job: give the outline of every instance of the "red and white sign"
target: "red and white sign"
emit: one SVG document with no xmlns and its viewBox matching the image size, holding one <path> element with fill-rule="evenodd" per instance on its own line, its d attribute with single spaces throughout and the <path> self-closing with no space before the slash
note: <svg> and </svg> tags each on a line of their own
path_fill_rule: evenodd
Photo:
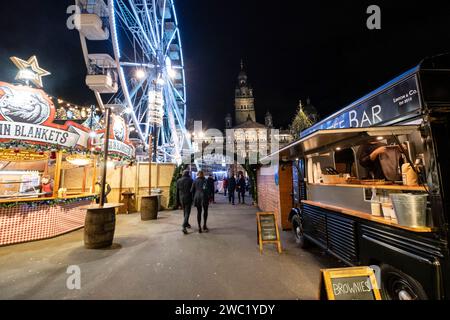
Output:
<svg viewBox="0 0 450 320">
<path fill-rule="evenodd" d="M 38 144 L 49 144 L 67 147 L 74 147 L 78 146 L 87 148 L 89 140 L 89 129 L 71 121 L 66 122 L 64 125 L 59 125 L 53 122 L 55 117 L 56 112 L 53 103 L 46 93 L 42 90 L 23 86 L 17 86 L 2 82 L 0 82 L 0 141 L 5 142 L 9 140 L 20 140 Z"/>
</svg>

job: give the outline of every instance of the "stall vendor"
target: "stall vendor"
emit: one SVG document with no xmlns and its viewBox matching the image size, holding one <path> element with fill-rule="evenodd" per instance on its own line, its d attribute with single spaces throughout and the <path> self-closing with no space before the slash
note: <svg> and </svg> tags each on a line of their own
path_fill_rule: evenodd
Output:
<svg viewBox="0 0 450 320">
<path fill-rule="evenodd" d="M 44 175 L 41 180 L 41 192 L 44 193 L 44 196 L 48 196 L 53 194 L 53 189 L 54 187 L 53 182 L 51 179 L 49 175 Z"/>
<path fill-rule="evenodd" d="M 366 169 L 372 179 L 386 180 L 393 181 L 401 180 L 400 168 L 402 161 L 400 148 L 396 145 L 389 145 L 379 142 L 371 142 L 361 146 L 359 152 L 359 157 L 358 157 L 360 165 Z"/>
<path fill-rule="evenodd" d="M 95 192 L 97 195 L 96 201 L 97 205 L 100 201 L 101 191 L 102 182 L 102 178 L 100 177 L 98 177 L 95 186 Z M 110 193 L 111 192 L 111 188 L 109 184 L 106 181 L 105 184 L 105 203 L 107 203 L 107 197 Z"/>
</svg>

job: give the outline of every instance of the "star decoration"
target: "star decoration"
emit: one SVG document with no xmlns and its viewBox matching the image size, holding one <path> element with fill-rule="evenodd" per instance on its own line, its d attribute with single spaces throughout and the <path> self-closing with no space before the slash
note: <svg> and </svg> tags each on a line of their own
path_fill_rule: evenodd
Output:
<svg viewBox="0 0 450 320">
<path fill-rule="evenodd" d="M 18 80 L 32 81 L 37 87 L 43 88 L 42 77 L 50 75 L 51 73 L 45 70 L 39 66 L 36 56 L 32 56 L 26 61 L 21 59 L 17 57 L 10 57 L 11 60 L 16 66 L 19 70 L 19 72 L 16 78 Z"/>
</svg>

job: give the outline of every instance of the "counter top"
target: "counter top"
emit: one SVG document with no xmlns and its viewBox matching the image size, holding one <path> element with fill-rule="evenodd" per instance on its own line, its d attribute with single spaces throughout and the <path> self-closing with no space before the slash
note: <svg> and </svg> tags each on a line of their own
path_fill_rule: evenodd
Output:
<svg viewBox="0 0 450 320">
<path fill-rule="evenodd" d="M 82 193 L 84 194 L 68 195 L 65 197 L 58 198 L 52 197 L 44 197 L 40 198 L 36 197 L 30 198 L 20 198 L 4 199 L 0 199 L 0 203 L 7 203 L 28 202 L 37 202 L 50 200 L 67 199 L 72 199 L 83 198 L 92 197 L 96 196 L 96 194 L 86 193 Z"/>
<path fill-rule="evenodd" d="M 343 214 L 356 217 L 367 220 L 379 223 L 393 227 L 410 231 L 420 233 L 429 233 L 435 231 L 429 227 L 409 227 L 400 225 L 396 223 L 391 220 L 381 217 L 377 217 L 367 213 L 359 211 L 341 207 L 325 204 L 318 202 L 306 200 L 302 200 L 302 203 L 323 208 Z"/>
<path fill-rule="evenodd" d="M 363 188 L 370 189 L 374 188 L 377 189 L 390 190 L 411 191 L 419 191 L 426 192 L 426 189 L 422 186 L 415 186 L 393 185 L 395 184 L 387 185 L 376 185 L 354 184 L 336 184 L 314 183 L 310 183 L 307 185 L 319 186 L 323 186 L 327 187 L 332 186 L 338 187 L 355 188 Z"/>
</svg>

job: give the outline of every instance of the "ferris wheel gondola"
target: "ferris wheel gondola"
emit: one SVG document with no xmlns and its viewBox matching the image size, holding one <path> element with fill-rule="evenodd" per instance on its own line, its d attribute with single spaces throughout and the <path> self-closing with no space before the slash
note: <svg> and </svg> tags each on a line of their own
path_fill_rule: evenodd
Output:
<svg viewBox="0 0 450 320">
<path fill-rule="evenodd" d="M 181 162 L 182 149 L 191 149 L 191 144 L 186 127 L 186 84 L 183 55 L 179 25 L 174 5 L 174 0 L 75 0 L 81 12 L 78 21 L 82 48 L 88 72 L 86 83 L 94 92 L 99 105 L 103 108 L 109 106 L 117 113 L 121 113 L 145 147 L 148 147 L 149 137 L 153 136 L 158 152 L 157 161 L 170 162 Z"/>
</svg>

